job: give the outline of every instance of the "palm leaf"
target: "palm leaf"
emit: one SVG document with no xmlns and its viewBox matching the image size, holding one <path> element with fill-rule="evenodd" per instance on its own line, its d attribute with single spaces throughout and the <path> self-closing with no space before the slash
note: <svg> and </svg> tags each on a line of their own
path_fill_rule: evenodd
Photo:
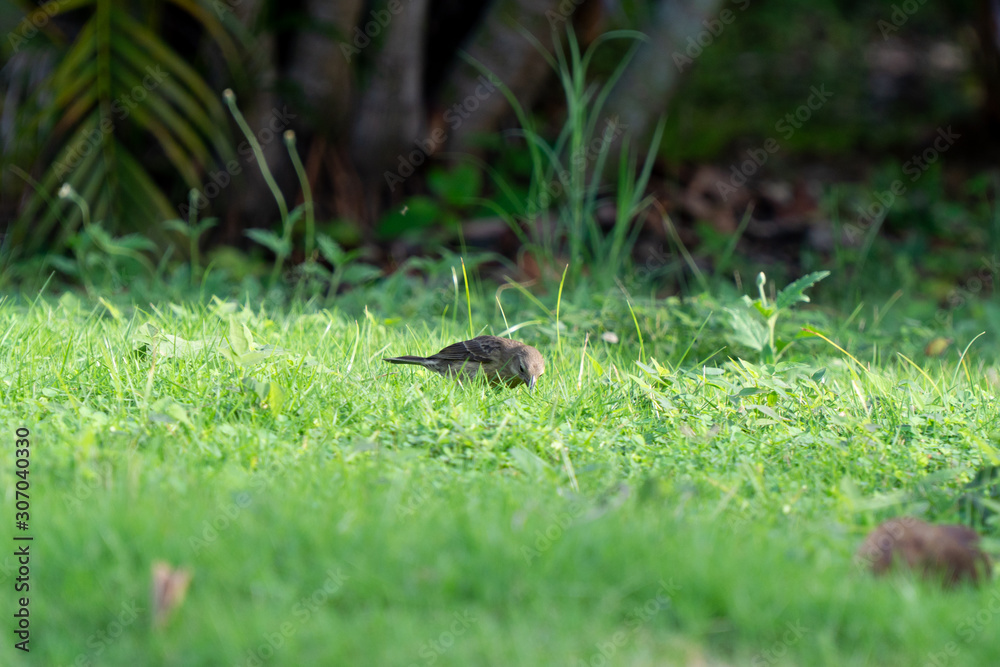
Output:
<svg viewBox="0 0 1000 667">
<path fill-rule="evenodd" d="M 229 136 L 227 118 L 218 95 L 195 69 L 162 39 L 154 26 L 144 5 L 126 0 L 68 0 L 48 9 L 60 12 L 92 6 L 93 12 L 71 43 L 66 45 L 56 67 L 20 115 L 19 135 L 45 137 L 34 149 L 38 178 L 19 218 L 8 230 L 6 249 L 19 244 L 24 256 L 43 249 L 60 252 L 81 226 L 79 209 L 54 198 L 63 183 L 70 184 L 87 202 L 94 220 L 104 220 L 106 229 L 113 235 L 154 229 L 155 223 L 178 215 L 173 204 L 129 146 L 145 151 L 150 142 L 138 143 L 142 137 L 150 137 L 187 188 L 199 186 L 204 170 L 215 162 L 232 160 L 235 154 Z M 217 18 L 206 0 L 173 0 L 174 4 L 196 18 L 224 55 L 232 70 L 237 72 L 244 39 L 231 17 Z"/>
</svg>

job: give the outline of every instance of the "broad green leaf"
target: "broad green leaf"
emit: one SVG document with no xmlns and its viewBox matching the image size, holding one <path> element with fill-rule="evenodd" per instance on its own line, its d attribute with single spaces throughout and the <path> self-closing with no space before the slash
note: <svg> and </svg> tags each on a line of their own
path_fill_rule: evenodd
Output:
<svg viewBox="0 0 1000 667">
<path fill-rule="evenodd" d="M 168 422 L 177 422 L 185 424 L 186 426 L 193 427 L 192 423 L 185 408 L 180 404 L 168 397 L 164 397 L 157 400 L 151 407 L 151 412 L 150 417 L 153 421 Z"/>
<path fill-rule="evenodd" d="M 287 256 L 291 250 L 291 243 L 270 230 L 258 229 L 250 229 L 245 231 L 246 236 L 271 250 L 276 254 Z"/>
<path fill-rule="evenodd" d="M 270 408 L 272 416 L 276 418 L 280 415 L 287 394 L 281 386 L 274 382 L 270 382 L 266 401 Z"/>
<path fill-rule="evenodd" d="M 237 355 L 243 355 L 251 351 L 253 344 L 253 339 L 252 334 L 247 327 L 235 318 L 230 318 L 229 323 L 229 334 L 228 341 L 233 352 Z"/>
<path fill-rule="evenodd" d="M 215 344 L 200 340 L 188 340 L 165 332 L 150 323 L 146 322 L 138 327 L 133 335 L 134 348 L 146 348 L 149 353 L 165 358 L 189 358 L 201 353 L 207 347 L 214 347 Z"/>
<path fill-rule="evenodd" d="M 758 351 L 763 350 L 768 343 L 768 332 L 765 326 L 758 320 L 752 316 L 749 310 L 741 308 L 725 308 L 729 314 L 735 341 L 742 345 Z"/>
<path fill-rule="evenodd" d="M 327 235 L 322 233 L 317 235 L 316 241 L 322 256 L 333 265 L 337 266 L 342 263 L 344 256 L 344 252 L 337 242 Z"/>
<path fill-rule="evenodd" d="M 822 271 L 814 272 L 800 278 L 787 286 L 779 292 L 776 298 L 776 309 L 781 310 L 799 302 L 809 302 L 810 298 L 803 294 L 804 291 L 819 281 L 830 275 L 830 271 Z"/>
<path fill-rule="evenodd" d="M 345 284 L 352 285 L 356 285 L 376 279 L 382 276 L 382 272 L 375 267 L 368 264 L 360 263 L 355 263 L 348 266 L 344 271 L 342 276 L 342 280 Z"/>
</svg>

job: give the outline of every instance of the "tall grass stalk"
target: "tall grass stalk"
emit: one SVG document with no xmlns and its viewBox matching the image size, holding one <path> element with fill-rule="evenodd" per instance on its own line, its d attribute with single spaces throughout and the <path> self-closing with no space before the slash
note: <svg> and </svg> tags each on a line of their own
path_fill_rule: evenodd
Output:
<svg viewBox="0 0 1000 667">
<path fill-rule="evenodd" d="M 469 63 L 491 78 L 513 108 L 522 129 L 511 133 L 525 140 L 531 161 L 531 176 L 526 200 L 518 200 L 512 187 L 494 170 L 489 170 L 490 175 L 510 202 L 512 210 L 501 215 L 543 267 L 553 268 L 567 254 L 573 259 L 570 279 L 578 279 L 586 268 L 601 283 L 610 285 L 629 261 L 636 234 L 635 218 L 651 201 L 644 193 L 663 132 L 664 122 L 658 124 L 641 171 L 636 175 L 636 161 L 631 155 L 628 142 L 622 139 L 621 159 L 624 164 L 619 164 L 616 201 L 617 208 L 614 228 L 607 238 L 600 228 L 596 217 L 606 167 L 611 151 L 624 132 L 617 118 L 603 118 L 602 113 L 607 99 L 645 36 L 637 31 L 611 31 L 600 36 L 584 52 L 571 28 L 563 41 L 558 33 L 553 33 L 554 53 L 550 53 L 534 36 L 525 31 L 524 35 L 540 52 L 559 77 L 567 107 L 567 118 L 559 134 L 552 143 L 547 142 L 511 91 L 481 63 L 466 54 Z M 597 50 L 608 41 L 626 39 L 635 42 L 603 84 L 588 83 L 588 71 Z M 546 216 L 552 211 L 556 211 L 555 224 L 550 224 Z"/>
<path fill-rule="evenodd" d="M 562 300 L 563 289 L 567 273 L 569 268 L 569 263 L 564 268 L 559 285 L 557 299 L 555 318 L 555 324 L 557 344 L 557 352 L 561 355 L 560 315 L 560 311 Z"/>
<path fill-rule="evenodd" d="M 248 230 L 247 235 L 255 241 L 271 249 L 275 254 L 275 258 L 270 279 L 271 286 L 276 284 L 282 267 L 291 251 L 291 233 L 296 218 L 289 213 L 286 201 L 269 168 L 259 142 L 236 104 L 235 95 L 231 89 L 226 89 L 223 93 L 223 99 L 247 140 L 257 161 L 263 177 L 277 204 L 282 224 L 282 233 L 280 237 L 266 230 Z"/>
<path fill-rule="evenodd" d="M 295 132 L 288 129 L 284 134 L 284 140 L 302 190 L 304 213 L 306 228 L 306 234 L 304 246 L 305 256 L 307 262 L 314 260 L 315 236 L 315 211 L 311 189 L 307 175 L 297 150 Z"/>
<path fill-rule="evenodd" d="M 189 190 L 188 220 L 174 219 L 168 220 L 163 223 L 165 227 L 183 235 L 188 240 L 190 283 L 192 287 L 197 286 L 199 277 L 208 277 L 202 275 L 200 255 L 200 237 L 217 223 L 217 218 L 211 217 L 198 222 L 198 203 L 200 195 L 197 189 L 193 188 Z"/>
<path fill-rule="evenodd" d="M 468 277 L 465 265 L 464 258 L 462 258 L 461 262 L 464 284 L 467 304 L 469 327 L 469 338 L 471 339 L 475 336 L 472 316 L 471 299 Z"/>
<path fill-rule="evenodd" d="M 255 135 L 236 104 L 236 97 L 232 89 L 226 89 L 223 93 L 223 98 L 233 117 L 249 144 L 266 183 L 276 201 L 283 223 L 287 221 L 289 214 L 286 201 L 268 166 L 262 149 Z"/>
</svg>

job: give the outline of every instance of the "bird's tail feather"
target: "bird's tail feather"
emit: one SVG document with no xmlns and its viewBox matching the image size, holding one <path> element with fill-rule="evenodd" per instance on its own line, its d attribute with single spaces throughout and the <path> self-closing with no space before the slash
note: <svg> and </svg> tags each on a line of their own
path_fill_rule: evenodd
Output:
<svg viewBox="0 0 1000 667">
<path fill-rule="evenodd" d="M 425 365 L 426 359 L 418 356 L 407 355 L 396 357 L 382 359 L 386 362 L 399 364 Z"/>
</svg>

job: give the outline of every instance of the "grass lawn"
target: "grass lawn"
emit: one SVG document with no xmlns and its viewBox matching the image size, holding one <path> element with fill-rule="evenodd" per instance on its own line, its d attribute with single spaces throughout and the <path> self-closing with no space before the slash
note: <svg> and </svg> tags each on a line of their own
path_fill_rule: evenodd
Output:
<svg viewBox="0 0 1000 667">
<path fill-rule="evenodd" d="M 902 575 L 875 580 L 851 561 L 864 533 L 886 517 L 910 512 L 938 522 L 960 520 L 957 498 L 980 466 L 997 462 L 997 381 L 989 334 L 959 358 L 971 335 L 934 358 L 922 354 L 931 327 L 913 310 L 891 323 L 870 305 L 851 315 L 788 303 L 777 324 L 778 347 L 807 327 L 824 335 L 799 338 L 772 364 L 754 311 L 735 299 L 648 300 L 578 293 L 564 295 L 557 315 L 554 294 L 538 294 L 545 308 L 515 294 L 499 313 L 491 298 L 472 299 L 474 333 L 503 333 L 505 321 L 524 325 L 512 335 L 542 350 L 548 364 L 535 392 L 454 383 L 418 368 L 385 365 L 382 356 L 430 353 L 471 335 L 467 318 L 381 307 L 323 310 L 297 300 L 277 308 L 236 302 L 138 304 L 49 297 L 0 301 L 0 403 L 8 441 L 0 482 L 7 514 L 0 535 L 11 546 L 15 507 L 15 428 L 30 429 L 30 530 L 31 537 L 30 655 L 13 649 L 15 548 L 0 554 L 5 640 L 0 648 L 2 665 L 871 665 L 1000 665 L 1000 644 L 994 639 L 1000 596 L 995 585 L 950 590 Z M 162 627 L 153 627 L 150 568 L 161 560 L 192 574 L 187 596 Z"/>
</svg>

